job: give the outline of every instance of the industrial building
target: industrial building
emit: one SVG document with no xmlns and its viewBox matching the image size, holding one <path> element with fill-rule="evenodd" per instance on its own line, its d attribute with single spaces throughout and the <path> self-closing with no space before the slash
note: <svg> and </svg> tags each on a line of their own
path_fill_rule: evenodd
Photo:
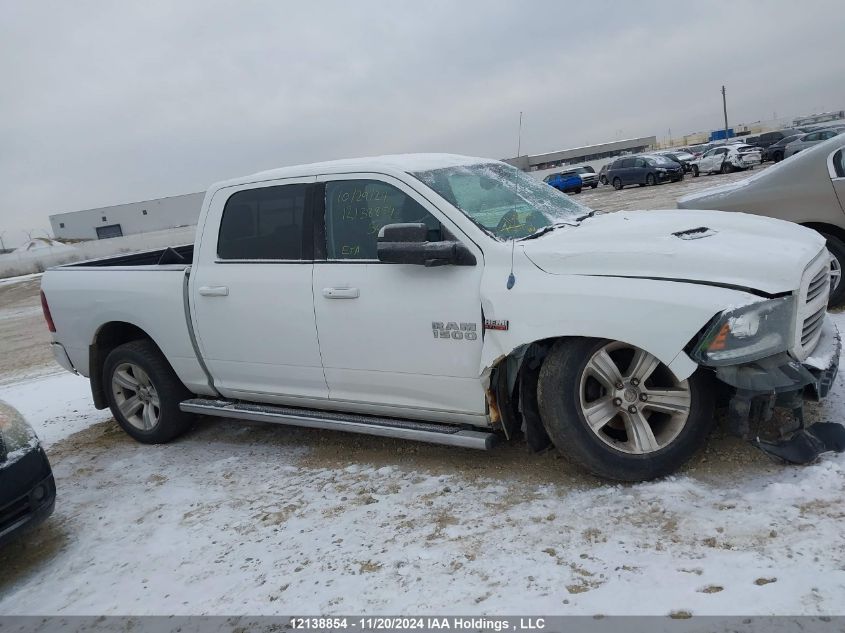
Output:
<svg viewBox="0 0 845 633">
<path fill-rule="evenodd" d="M 626 154 L 634 154 L 648 151 L 657 146 L 656 136 L 648 136 L 562 150 L 535 155 L 525 155 L 513 158 L 504 159 L 505 162 L 525 171 L 533 171 L 549 169 L 565 165 L 581 164 Z"/>
<path fill-rule="evenodd" d="M 56 214 L 49 217 L 54 237 L 59 239 L 78 240 L 87 240 L 102 239 L 149 232 L 196 224 L 200 213 L 204 192 L 194 193 L 92 209 Z"/>
</svg>

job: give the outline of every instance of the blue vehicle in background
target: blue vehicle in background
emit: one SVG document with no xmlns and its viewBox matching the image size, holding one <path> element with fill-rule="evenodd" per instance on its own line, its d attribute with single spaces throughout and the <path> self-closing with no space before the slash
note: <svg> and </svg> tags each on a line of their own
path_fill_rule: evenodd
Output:
<svg viewBox="0 0 845 633">
<path fill-rule="evenodd" d="M 583 186 L 583 182 L 581 178 L 577 173 L 569 172 L 564 172 L 547 175 L 544 179 L 544 182 L 564 193 L 574 192 L 575 193 L 580 193 Z"/>
</svg>

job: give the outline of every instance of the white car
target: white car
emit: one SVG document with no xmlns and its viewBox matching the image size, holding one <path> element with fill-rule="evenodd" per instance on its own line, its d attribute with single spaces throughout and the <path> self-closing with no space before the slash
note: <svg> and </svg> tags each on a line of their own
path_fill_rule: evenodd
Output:
<svg viewBox="0 0 845 633">
<path fill-rule="evenodd" d="M 692 161 L 692 173 L 695 178 L 701 174 L 720 173 L 726 174 L 736 170 L 753 169 L 753 167 L 761 164 L 761 153 L 759 148 L 739 143 L 735 143 L 711 148 L 700 157 Z"/>
<path fill-rule="evenodd" d="M 195 245 L 51 268 L 42 278 L 42 302 L 56 359 L 63 367 L 89 377 L 96 407 L 109 407 L 125 432 L 143 443 L 166 442 L 188 429 L 195 414 L 331 429 L 485 449 L 500 435 L 513 438 L 522 434 L 533 449 L 553 445 L 594 474 L 618 480 L 648 479 L 674 471 L 703 445 L 713 425 L 716 393 L 732 393 L 728 418 L 734 430 L 754 439 L 750 424 L 778 403 L 800 411 L 804 394 L 825 395 L 838 368 L 839 337 L 826 312 L 831 260 L 819 233 L 790 223 L 742 214 L 698 211 L 639 211 L 597 215 L 568 196 L 504 163 L 478 158 L 437 154 L 390 156 L 286 167 L 212 185 L 203 203 Z M 790 458 L 796 445 L 807 448 L 796 461 L 812 458 L 827 445 L 816 426 L 796 432 L 788 444 L 757 445 Z"/>
</svg>

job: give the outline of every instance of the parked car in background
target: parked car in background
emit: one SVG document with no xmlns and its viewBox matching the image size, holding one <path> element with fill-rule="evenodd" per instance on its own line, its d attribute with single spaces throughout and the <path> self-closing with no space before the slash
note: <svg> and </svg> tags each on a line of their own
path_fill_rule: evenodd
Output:
<svg viewBox="0 0 845 633">
<path fill-rule="evenodd" d="M 787 158 L 795 154 L 812 146 L 827 140 L 842 133 L 844 129 L 829 128 L 812 131 L 802 136 L 788 144 L 784 150 L 784 158 Z"/>
<path fill-rule="evenodd" d="M 678 200 L 677 206 L 682 209 L 713 209 L 751 213 L 791 221 L 816 230 L 826 238 L 828 248 L 834 259 L 831 266 L 832 282 L 830 306 L 845 306 L 845 284 L 841 284 L 841 272 L 845 266 L 845 135 L 840 135 L 809 148 L 801 154 L 746 179 L 687 195 Z"/>
<path fill-rule="evenodd" d="M 698 158 L 711 149 L 714 145 L 707 143 L 703 144 L 693 145 L 684 149 L 696 158 Z"/>
<path fill-rule="evenodd" d="M 56 494 L 55 482 L 48 459 L 35 433 L 18 412 L 7 404 L 0 402 L 0 546 L 43 521 L 53 512 Z"/>
<path fill-rule="evenodd" d="M 590 166 L 580 166 L 561 172 L 565 174 L 574 173 L 579 175 L 582 181 L 584 187 L 590 187 L 594 189 L 598 186 L 599 180 L 594 168 Z"/>
<path fill-rule="evenodd" d="M 582 193 L 583 182 L 580 175 L 572 171 L 553 173 L 547 176 L 542 180 L 561 192 L 568 193 L 572 192 L 577 193 Z"/>
<path fill-rule="evenodd" d="M 778 162 L 783 160 L 786 146 L 790 143 L 801 137 L 804 133 L 798 133 L 783 138 L 770 145 L 763 150 L 762 157 L 763 162 L 769 161 Z"/>
<path fill-rule="evenodd" d="M 765 149 L 787 137 L 802 134 L 799 130 L 788 128 L 780 130 L 762 133 L 758 138 L 756 144 L 759 147 Z"/>
<path fill-rule="evenodd" d="M 682 150 L 673 150 L 669 151 L 657 152 L 656 155 L 661 155 L 666 157 L 680 165 L 681 165 L 685 173 L 691 171 L 691 161 L 695 158 L 693 154 Z"/>
<path fill-rule="evenodd" d="M 718 173 L 726 174 L 736 170 L 750 169 L 761 163 L 761 155 L 759 149 L 743 144 L 731 144 L 715 147 L 707 152 L 701 157 L 692 162 L 692 174 L 696 177 L 701 174 Z"/>
<path fill-rule="evenodd" d="M 613 162 L 612 160 L 602 165 L 598 173 L 598 179 L 601 185 L 606 185 L 610 183 L 607 179 L 607 171 Z"/>
<path fill-rule="evenodd" d="M 613 162 L 606 174 L 608 180 L 617 191 L 628 185 L 635 184 L 642 186 L 649 186 L 669 182 L 674 182 L 683 179 L 683 168 L 678 164 L 667 157 L 654 155 L 646 155 L 621 158 Z"/>
</svg>

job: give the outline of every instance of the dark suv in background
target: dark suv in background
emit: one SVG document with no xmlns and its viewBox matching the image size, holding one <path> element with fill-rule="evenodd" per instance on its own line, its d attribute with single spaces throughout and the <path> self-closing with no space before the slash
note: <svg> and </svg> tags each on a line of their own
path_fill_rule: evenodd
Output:
<svg viewBox="0 0 845 633">
<path fill-rule="evenodd" d="M 647 186 L 669 182 L 675 182 L 683 179 L 683 167 L 667 157 L 655 155 L 656 156 L 635 156 L 618 159 L 612 163 L 606 174 L 608 182 L 618 190 L 627 185 L 634 184 L 641 186 Z"/>
</svg>

